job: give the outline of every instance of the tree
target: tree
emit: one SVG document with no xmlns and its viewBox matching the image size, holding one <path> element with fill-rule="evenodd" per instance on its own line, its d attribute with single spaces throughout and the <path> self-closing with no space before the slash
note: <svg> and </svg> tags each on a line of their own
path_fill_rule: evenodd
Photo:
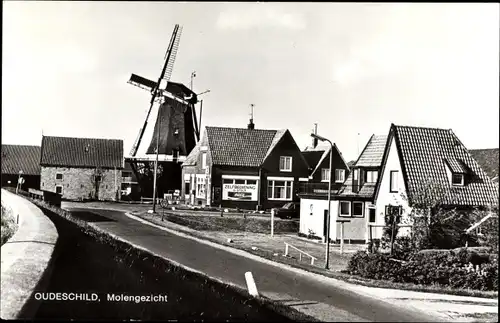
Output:
<svg viewBox="0 0 500 323">
<path fill-rule="evenodd" d="M 409 194 L 409 198 L 404 196 L 412 207 L 413 233 L 414 246 L 416 250 L 427 249 L 450 249 L 458 247 L 464 247 L 469 238 L 473 238 L 465 233 L 466 229 L 472 225 L 480 214 L 483 214 L 485 208 L 473 208 L 467 207 L 461 208 L 457 208 L 453 200 L 448 199 L 450 190 L 450 186 L 445 183 L 428 180 L 415 187 L 410 187 Z"/>
</svg>

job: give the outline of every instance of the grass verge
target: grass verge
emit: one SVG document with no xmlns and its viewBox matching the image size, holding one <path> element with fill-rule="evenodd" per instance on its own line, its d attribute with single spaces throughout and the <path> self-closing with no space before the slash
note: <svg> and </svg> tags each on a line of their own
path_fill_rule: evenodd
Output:
<svg viewBox="0 0 500 323">
<path fill-rule="evenodd" d="M 248 252 L 266 259 L 318 274 L 328 277 L 341 280 L 346 282 L 369 287 L 404 290 L 421 292 L 447 294 L 451 295 L 466 296 L 488 298 L 498 298 L 498 291 L 485 291 L 466 289 L 458 289 L 437 285 L 420 285 L 390 282 L 391 281 L 368 279 L 348 274 L 341 271 L 333 271 L 305 264 L 300 262 L 296 259 L 280 256 L 283 250 L 269 251 L 259 249 L 254 250 L 250 247 L 233 244 L 209 236 L 205 233 L 189 230 L 184 230 L 180 229 L 179 231 L 201 239 Z M 133 214 L 147 221 L 158 225 L 167 226 L 167 223 L 158 221 L 152 221 L 151 217 L 144 214 Z M 182 225 L 181 221 L 171 222 Z M 185 226 L 191 229 L 197 230 L 190 226 Z M 169 218 L 165 217 L 168 222 Z"/>
</svg>

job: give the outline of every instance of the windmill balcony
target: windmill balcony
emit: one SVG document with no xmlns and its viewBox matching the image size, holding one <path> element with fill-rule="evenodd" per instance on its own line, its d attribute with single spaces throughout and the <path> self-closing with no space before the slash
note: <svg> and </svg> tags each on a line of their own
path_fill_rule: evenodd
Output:
<svg viewBox="0 0 500 323">
<path fill-rule="evenodd" d="M 307 182 L 309 183 L 299 183 L 299 195 L 305 195 L 324 196 L 328 196 L 328 183 L 323 182 L 319 183 L 311 183 Z M 331 196 L 337 194 L 338 190 L 332 182 L 331 192 Z"/>
</svg>

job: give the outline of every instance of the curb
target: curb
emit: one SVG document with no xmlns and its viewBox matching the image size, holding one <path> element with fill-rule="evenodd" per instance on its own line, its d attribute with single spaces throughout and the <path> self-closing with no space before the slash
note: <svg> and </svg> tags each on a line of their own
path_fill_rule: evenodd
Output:
<svg viewBox="0 0 500 323">
<path fill-rule="evenodd" d="M 0 318 L 5 319 L 33 318 L 36 311 L 38 302 L 29 302 L 34 290 L 40 288 L 47 283 L 52 270 L 51 262 L 58 237 L 57 229 L 50 219 L 35 205 L 28 200 L 2 189 L 2 199 L 13 211 L 15 216 L 19 216 L 18 228 L 14 234 L 1 248 L 1 297 Z"/>
</svg>

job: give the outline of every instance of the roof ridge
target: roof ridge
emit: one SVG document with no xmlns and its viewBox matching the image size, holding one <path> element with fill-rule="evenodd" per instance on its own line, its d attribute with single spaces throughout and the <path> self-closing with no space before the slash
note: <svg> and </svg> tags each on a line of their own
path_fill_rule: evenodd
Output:
<svg viewBox="0 0 500 323">
<path fill-rule="evenodd" d="M 277 131 L 285 131 L 289 129 L 249 129 L 245 127 L 232 127 L 214 126 L 205 126 L 205 128 L 213 129 L 217 128 L 218 129 L 232 129 L 239 130 L 258 131 L 272 131 L 276 132 Z"/>
<path fill-rule="evenodd" d="M 88 140 L 100 140 L 119 141 L 123 141 L 123 139 L 113 138 L 104 138 L 86 137 L 79 137 L 55 136 L 43 136 L 43 138 L 60 138 L 69 139 Z"/>
<path fill-rule="evenodd" d="M 404 125 L 399 125 L 393 124 L 394 127 L 401 128 L 408 128 L 421 129 L 434 130 L 451 131 L 453 130 L 451 128 L 445 129 L 447 128 L 430 127 L 422 126 Z"/>
</svg>

